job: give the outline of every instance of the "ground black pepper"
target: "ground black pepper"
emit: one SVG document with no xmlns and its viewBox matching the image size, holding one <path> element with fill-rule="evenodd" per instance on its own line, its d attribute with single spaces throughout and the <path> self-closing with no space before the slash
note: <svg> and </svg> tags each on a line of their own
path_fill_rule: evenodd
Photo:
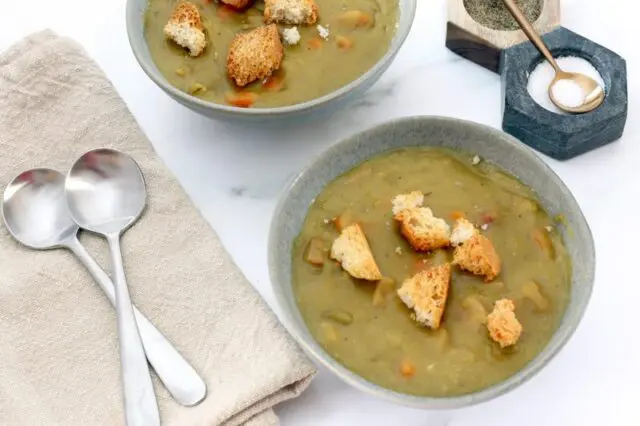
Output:
<svg viewBox="0 0 640 426">
<path fill-rule="evenodd" d="M 500 30 L 515 30 L 519 29 L 519 25 L 512 16 L 502 0 L 464 0 L 464 5 L 471 17 L 480 24 L 493 29 Z M 514 0 L 523 12 L 529 21 L 533 23 L 540 15 L 542 8 L 543 0 Z"/>
</svg>

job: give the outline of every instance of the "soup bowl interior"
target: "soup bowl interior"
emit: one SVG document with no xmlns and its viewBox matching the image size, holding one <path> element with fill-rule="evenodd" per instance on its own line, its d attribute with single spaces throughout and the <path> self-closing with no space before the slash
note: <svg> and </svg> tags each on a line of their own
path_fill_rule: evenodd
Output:
<svg viewBox="0 0 640 426">
<path fill-rule="evenodd" d="M 548 363 L 566 343 L 575 330 L 583 315 L 591 295 L 595 269 L 595 251 L 591 232 L 578 204 L 568 189 L 557 176 L 533 151 L 505 133 L 485 126 L 461 120 L 441 117 L 411 117 L 390 122 L 353 136 L 333 146 L 313 160 L 285 189 L 276 209 L 270 231 L 268 252 L 270 276 L 277 300 L 283 313 L 285 325 L 303 347 L 316 359 L 344 380 L 359 389 L 399 404 L 427 409 L 448 409 L 471 405 L 492 399 L 518 386 L 530 378 Z M 572 276 L 570 300 L 557 330 L 545 348 L 524 368 L 504 381 L 480 391 L 460 396 L 435 398 L 409 395 L 387 389 L 370 382 L 349 370 L 330 356 L 309 333 L 295 300 L 292 284 L 292 244 L 301 229 L 310 204 L 329 182 L 373 156 L 403 147 L 443 147 L 475 154 L 508 172 L 534 191 L 540 203 L 550 215 L 562 214 L 565 219 L 564 241 L 572 261 Z"/>
<path fill-rule="evenodd" d="M 302 116 L 308 116 L 310 112 L 332 112 L 344 106 L 350 101 L 362 95 L 378 80 L 391 64 L 409 34 L 414 19 L 416 7 L 416 0 L 399 0 L 399 19 L 395 34 L 385 55 L 371 68 L 355 80 L 328 94 L 308 101 L 288 106 L 268 108 L 242 108 L 209 102 L 179 90 L 169 83 L 156 66 L 146 43 L 144 32 L 144 16 L 148 6 L 148 0 L 127 0 L 126 17 L 127 31 L 130 45 L 136 59 L 149 78 L 174 100 L 198 113 L 212 118 L 244 121 L 249 118 L 253 122 L 268 121 L 284 118 L 298 118 Z"/>
</svg>

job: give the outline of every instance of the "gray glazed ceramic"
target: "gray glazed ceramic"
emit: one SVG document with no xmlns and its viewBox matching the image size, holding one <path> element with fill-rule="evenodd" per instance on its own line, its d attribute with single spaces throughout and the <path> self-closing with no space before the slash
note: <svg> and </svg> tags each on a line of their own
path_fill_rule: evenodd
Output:
<svg viewBox="0 0 640 426">
<path fill-rule="evenodd" d="M 168 82 L 156 67 L 152 59 L 143 34 L 143 19 L 149 0 L 127 0 L 126 21 L 129 41 L 135 57 L 146 74 L 164 91 L 177 102 L 198 113 L 211 118 L 238 121 L 244 121 L 249 120 L 253 123 L 264 121 L 271 121 L 275 119 L 308 117 L 310 112 L 330 112 L 338 109 L 361 96 L 377 81 L 390 65 L 409 33 L 413 22 L 416 8 L 416 0 L 399 0 L 400 10 L 400 18 L 395 36 L 387 53 L 367 72 L 358 79 L 327 95 L 302 103 L 290 106 L 274 108 L 241 108 L 207 102 L 177 89 Z"/>
<path fill-rule="evenodd" d="M 528 380 L 549 362 L 565 344 L 578 326 L 591 296 L 595 269 L 595 251 L 590 229 L 572 194 L 556 175 L 531 149 L 505 133 L 482 125 L 455 119 L 436 117 L 413 117 L 390 122 L 351 137 L 333 146 L 314 160 L 285 189 L 276 209 L 270 231 L 268 252 L 270 276 L 277 300 L 283 312 L 283 320 L 288 329 L 306 351 L 344 380 L 359 389 L 399 404 L 428 409 L 449 409 L 471 405 L 492 399 L 513 389 Z M 550 214 L 564 214 L 569 232 L 564 233 L 565 242 L 573 261 L 573 274 L 571 299 L 559 328 L 545 349 L 521 371 L 501 383 L 477 392 L 458 397 L 436 398 L 411 396 L 386 389 L 372 383 L 353 373 L 334 360 L 313 338 L 308 331 L 295 302 L 291 284 L 291 257 L 292 243 L 298 234 L 310 204 L 326 184 L 368 158 L 387 151 L 407 146 L 441 146 L 475 153 L 518 177 L 521 181 L 536 191 L 539 201 Z"/>
</svg>

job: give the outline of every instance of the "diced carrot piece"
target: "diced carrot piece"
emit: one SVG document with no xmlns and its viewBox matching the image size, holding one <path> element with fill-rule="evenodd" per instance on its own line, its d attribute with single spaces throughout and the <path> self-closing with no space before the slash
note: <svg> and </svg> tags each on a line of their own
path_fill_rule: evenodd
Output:
<svg viewBox="0 0 640 426">
<path fill-rule="evenodd" d="M 319 238 L 312 238 L 308 243 L 305 256 L 305 260 L 312 265 L 317 266 L 323 266 L 325 261 L 324 242 Z"/>
<path fill-rule="evenodd" d="M 334 225 L 337 231 L 341 232 L 344 228 L 354 223 L 355 223 L 355 221 L 353 217 L 353 214 L 348 210 L 347 210 L 334 219 L 333 220 Z"/>
<path fill-rule="evenodd" d="M 403 377 L 411 377 L 415 375 L 416 371 L 415 365 L 410 361 L 406 359 L 402 361 L 400 369 L 401 373 Z"/>
<path fill-rule="evenodd" d="M 226 94 L 225 98 L 228 103 L 234 106 L 244 108 L 249 108 L 254 104 L 257 99 L 258 95 L 254 93 L 250 92 L 231 92 Z"/>
<path fill-rule="evenodd" d="M 464 212 L 460 211 L 453 211 L 450 215 L 451 219 L 456 220 L 461 219 L 465 217 Z"/>
<path fill-rule="evenodd" d="M 273 75 L 266 79 L 262 86 L 265 90 L 272 92 L 276 92 L 281 91 L 284 87 L 284 80 L 283 76 L 279 75 Z"/>
<path fill-rule="evenodd" d="M 346 27 L 356 28 L 361 27 L 366 27 L 371 26 L 373 21 L 372 17 L 368 14 L 360 10 L 350 10 L 340 15 L 339 20 L 340 24 Z"/>
<path fill-rule="evenodd" d="M 536 244 L 547 254 L 550 259 L 554 260 L 556 255 L 555 250 L 552 242 L 547 230 L 537 228 L 532 231 L 532 237 Z"/>
<path fill-rule="evenodd" d="M 309 40 L 307 44 L 309 49 L 318 49 L 322 47 L 323 41 L 319 36 L 318 36 Z"/>
<path fill-rule="evenodd" d="M 480 220 L 481 224 L 490 224 L 496 221 L 497 217 L 498 216 L 496 212 L 490 211 L 492 212 L 486 212 L 481 215 Z"/>
<path fill-rule="evenodd" d="M 414 263 L 413 267 L 413 271 L 411 271 L 415 274 L 423 271 L 427 269 L 431 266 L 430 262 L 425 258 L 420 258 Z"/>
<path fill-rule="evenodd" d="M 337 45 L 339 48 L 344 50 L 349 49 L 353 46 L 353 42 L 348 38 L 344 36 L 339 35 L 337 36 L 336 37 L 336 41 Z"/>
<path fill-rule="evenodd" d="M 218 17 L 224 20 L 231 18 L 234 14 L 238 13 L 235 9 L 227 5 L 221 5 L 217 8 L 216 13 L 217 17 Z"/>
</svg>

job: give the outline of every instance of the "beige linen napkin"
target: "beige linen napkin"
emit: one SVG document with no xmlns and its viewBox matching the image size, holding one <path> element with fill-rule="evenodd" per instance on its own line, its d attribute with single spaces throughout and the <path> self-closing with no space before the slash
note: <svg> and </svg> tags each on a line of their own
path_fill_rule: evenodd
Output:
<svg viewBox="0 0 640 426">
<path fill-rule="evenodd" d="M 139 162 L 149 186 L 148 208 L 139 222 L 123 236 L 123 251 L 132 298 L 140 310 L 158 327 L 206 380 L 209 395 L 199 406 L 187 408 L 177 405 L 154 375 L 154 382 L 164 425 L 276 425 L 278 421 L 271 408 L 283 400 L 294 398 L 307 387 L 316 370 L 225 252 L 220 242 L 161 161 L 106 77 L 75 43 L 47 31 L 31 35 L 0 57 L 0 183 L 3 187 L 18 172 L 41 165 L 65 172 L 78 155 L 93 148 L 110 147 L 125 151 Z M 0 225 L 0 425 L 124 425 L 115 312 L 91 277 L 69 252 L 62 250 L 39 252 L 22 247 Z M 108 272 L 109 268 L 106 243 L 93 235 L 82 235 L 82 241 Z"/>
</svg>

